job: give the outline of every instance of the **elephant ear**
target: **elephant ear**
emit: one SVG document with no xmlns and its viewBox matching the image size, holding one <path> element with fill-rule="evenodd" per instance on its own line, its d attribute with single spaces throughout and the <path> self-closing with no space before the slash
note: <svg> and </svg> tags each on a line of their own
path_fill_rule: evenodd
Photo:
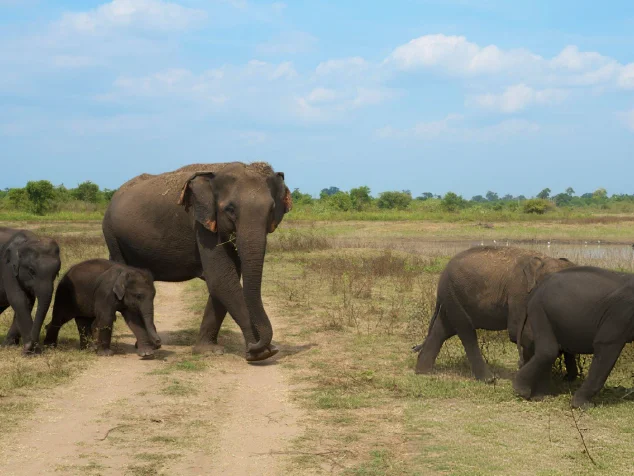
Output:
<svg viewBox="0 0 634 476">
<path fill-rule="evenodd" d="M 188 179 L 183 187 L 178 204 L 184 206 L 187 212 L 193 206 L 195 220 L 202 224 L 205 228 L 214 233 L 218 232 L 217 231 L 216 210 L 215 199 L 212 187 L 212 182 L 215 174 L 211 172 L 197 172 Z"/>
<path fill-rule="evenodd" d="M 284 205 L 284 213 L 287 213 L 292 210 L 292 197 L 291 193 L 289 189 L 284 182 L 285 176 L 284 172 L 277 172 L 276 175 L 281 179 L 284 186 L 284 195 L 282 201 Z"/>
<path fill-rule="evenodd" d="M 537 257 L 532 257 L 524 268 L 523 271 L 527 281 L 527 290 L 529 293 L 533 290 L 537 283 L 537 277 L 538 271 L 544 266 L 544 262 L 541 258 Z"/>
<path fill-rule="evenodd" d="M 127 271 L 122 271 L 115 280 L 113 287 L 113 292 L 119 301 L 123 300 L 125 293 L 126 284 L 128 276 Z"/>
<path fill-rule="evenodd" d="M 22 244 L 27 241 L 26 236 L 21 233 L 19 233 L 10 241 L 6 249 L 4 258 L 7 265 L 9 265 L 11 269 L 14 276 L 17 277 L 19 273 L 19 264 L 20 256 L 19 249 Z"/>
</svg>

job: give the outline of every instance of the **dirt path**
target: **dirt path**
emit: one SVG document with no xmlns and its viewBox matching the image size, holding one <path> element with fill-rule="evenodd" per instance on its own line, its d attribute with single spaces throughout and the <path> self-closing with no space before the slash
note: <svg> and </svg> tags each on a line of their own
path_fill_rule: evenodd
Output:
<svg viewBox="0 0 634 476">
<path fill-rule="evenodd" d="M 183 302 L 183 284 L 159 282 L 155 310 L 155 319 L 164 343 L 158 358 L 152 361 L 142 361 L 134 353 L 134 337 L 124 328 L 118 339 L 119 355 L 102 359 L 69 385 L 58 387 L 42 397 L 32 418 L 25 422 L 10 443 L 0 450 L 2 475 L 63 474 L 144 475 L 159 474 L 192 475 L 229 474 L 235 475 L 258 474 L 269 475 L 284 474 L 285 455 L 291 440 L 302 432 L 298 422 L 302 414 L 290 401 L 290 386 L 276 361 L 264 365 L 247 365 L 242 357 L 229 354 L 198 359 L 191 356 L 191 342 L 184 342 L 180 330 L 189 313 Z M 282 329 L 271 315 L 277 332 Z"/>
</svg>

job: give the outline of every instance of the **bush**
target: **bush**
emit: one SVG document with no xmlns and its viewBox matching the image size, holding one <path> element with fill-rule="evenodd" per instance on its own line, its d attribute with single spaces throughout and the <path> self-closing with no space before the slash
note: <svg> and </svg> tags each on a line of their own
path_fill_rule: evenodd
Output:
<svg viewBox="0 0 634 476">
<path fill-rule="evenodd" d="M 29 181 L 25 188 L 30 204 L 31 211 L 32 210 L 34 214 L 43 215 L 54 207 L 55 189 L 51 182 L 44 180 L 38 181 Z"/>
<path fill-rule="evenodd" d="M 543 214 L 547 212 L 551 205 L 548 200 L 542 199 L 536 198 L 538 199 L 532 199 L 528 200 L 523 203 L 523 209 L 524 213 L 533 214 Z"/>
<path fill-rule="evenodd" d="M 93 203 L 97 203 L 99 196 L 99 186 L 95 184 L 90 181 L 85 181 L 77 186 L 72 192 L 73 197 L 78 200 Z"/>
<path fill-rule="evenodd" d="M 458 211 L 466 206 L 466 202 L 463 197 L 458 195 L 453 192 L 447 192 L 443 198 L 441 203 L 443 208 L 447 211 L 452 212 Z"/>
<path fill-rule="evenodd" d="M 350 195 L 346 192 L 342 192 L 340 191 L 332 195 L 327 198 L 328 203 L 333 209 L 344 211 L 348 211 L 352 209 L 352 201 Z"/>
<path fill-rule="evenodd" d="M 351 189 L 349 193 L 352 204 L 352 206 L 355 210 L 360 211 L 370 206 L 372 199 L 370 195 L 370 188 L 366 186 L 362 186 L 360 187 Z"/>
<path fill-rule="evenodd" d="M 29 199 L 25 189 L 23 188 L 13 188 L 8 191 L 8 199 L 12 207 L 13 208 L 19 210 L 25 210 L 29 208 Z"/>
<path fill-rule="evenodd" d="M 377 201 L 377 206 L 382 209 L 395 209 L 403 210 L 407 208 L 412 201 L 412 197 L 410 191 L 404 191 L 400 192 L 396 191 L 389 191 L 381 193 Z"/>
</svg>

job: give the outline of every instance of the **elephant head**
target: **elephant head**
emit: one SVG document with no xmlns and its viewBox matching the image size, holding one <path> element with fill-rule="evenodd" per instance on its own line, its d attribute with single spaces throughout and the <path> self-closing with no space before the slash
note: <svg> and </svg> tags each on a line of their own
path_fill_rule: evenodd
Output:
<svg viewBox="0 0 634 476">
<path fill-rule="evenodd" d="M 529 259 L 527 264 L 524 266 L 523 271 L 527 281 L 527 291 L 530 293 L 535 287 L 540 282 L 548 275 L 569 267 L 575 266 L 576 265 L 565 258 L 546 258 L 534 256 Z"/>
<path fill-rule="evenodd" d="M 264 308 L 261 296 L 262 273 L 268 233 L 275 231 L 285 215 L 292 207 L 291 193 L 284 181 L 284 174 L 280 172 L 275 173 L 267 164 L 256 163 L 248 165 L 232 164 L 215 173 L 207 172 L 196 173 L 187 180 L 183 188 L 179 202 L 187 210 L 192 209 L 194 219 L 210 232 L 218 235 L 224 242 L 234 233 L 243 276 L 243 289 L 244 297 L 258 341 L 248 345 L 248 352 L 253 353 L 261 352 L 270 345 L 272 337 L 272 327 Z"/>
<path fill-rule="evenodd" d="M 112 286 L 112 291 L 121 309 L 130 311 L 133 318 L 139 320 L 138 324 L 145 328 L 151 341 L 150 344 L 156 349 L 160 348 L 161 344 L 161 340 L 156 329 L 154 322 L 154 299 L 156 292 L 152 275 L 146 271 L 134 268 L 121 269 L 116 266 L 108 272 L 112 275 L 106 282 Z"/>
<path fill-rule="evenodd" d="M 39 335 L 42 325 L 51 303 L 55 279 L 58 275 L 61 267 L 60 252 L 58 244 L 51 238 L 31 238 L 23 233 L 18 233 L 7 245 L 5 252 L 4 259 L 14 278 L 19 282 L 21 287 L 26 290 L 37 299 L 38 305 L 30 336 L 22 336 L 26 351 L 33 351 L 39 340 Z"/>
</svg>

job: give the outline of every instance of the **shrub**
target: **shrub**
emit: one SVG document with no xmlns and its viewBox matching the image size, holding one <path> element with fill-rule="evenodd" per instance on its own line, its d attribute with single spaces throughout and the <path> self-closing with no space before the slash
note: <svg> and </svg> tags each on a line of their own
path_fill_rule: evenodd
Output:
<svg viewBox="0 0 634 476">
<path fill-rule="evenodd" d="M 458 211 L 466 206 L 466 202 L 462 196 L 458 195 L 453 192 L 447 192 L 443 198 L 441 203 L 443 208 L 447 211 L 452 212 Z"/>
<path fill-rule="evenodd" d="M 348 211 L 352 209 L 352 201 L 350 195 L 346 192 L 342 192 L 340 191 L 332 195 L 327 198 L 329 204 L 333 209 L 344 211 Z"/>
<path fill-rule="evenodd" d="M 13 188 L 8 191 L 8 198 L 12 208 L 20 210 L 24 210 L 28 209 L 29 205 L 29 199 L 26 190 L 23 188 Z"/>
<path fill-rule="evenodd" d="M 372 197 L 370 195 L 370 188 L 366 186 L 362 186 L 360 187 L 351 189 L 349 193 L 352 204 L 352 207 L 356 210 L 360 211 L 366 208 L 370 205 L 372 201 Z"/>
<path fill-rule="evenodd" d="M 85 181 L 77 186 L 72 192 L 75 199 L 92 203 L 97 203 L 99 195 L 99 186 L 95 184 L 90 181 Z"/>
<path fill-rule="evenodd" d="M 411 192 L 405 191 L 400 192 L 396 191 L 389 191 L 381 193 L 377 201 L 377 206 L 382 209 L 395 209 L 403 210 L 407 208 L 410 204 L 412 200 Z"/>
<path fill-rule="evenodd" d="M 43 215 L 54 207 L 55 190 L 53 185 L 47 180 L 41 180 L 39 181 L 29 181 L 25 188 L 30 204 L 31 209 L 36 214 Z"/>
<path fill-rule="evenodd" d="M 538 199 L 532 199 L 528 200 L 523 203 L 523 209 L 524 213 L 535 214 L 544 214 L 549 209 L 551 205 L 549 201 L 544 199 L 536 198 Z"/>
</svg>

